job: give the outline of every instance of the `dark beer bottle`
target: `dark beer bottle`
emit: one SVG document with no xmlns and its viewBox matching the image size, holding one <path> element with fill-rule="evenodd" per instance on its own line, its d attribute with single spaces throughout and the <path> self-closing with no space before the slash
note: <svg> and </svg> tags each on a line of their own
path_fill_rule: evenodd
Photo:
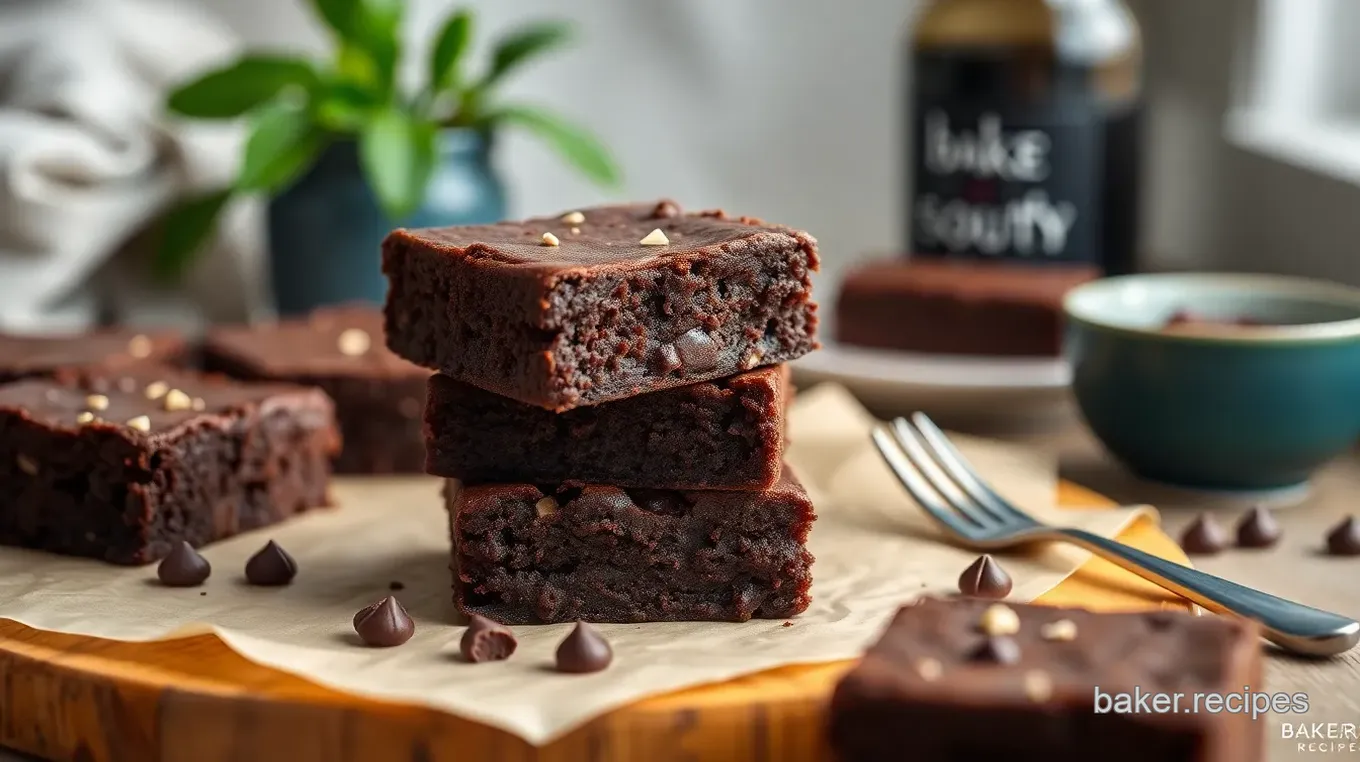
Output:
<svg viewBox="0 0 1360 762">
<path fill-rule="evenodd" d="M 1123 0 L 934 0 L 915 24 L 911 42 L 911 93 L 908 99 L 910 252 L 914 255 L 1033 262 L 1087 262 L 1113 275 L 1135 269 L 1138 225 L 1142 72 L 1140 31 Z"/>
</svg>

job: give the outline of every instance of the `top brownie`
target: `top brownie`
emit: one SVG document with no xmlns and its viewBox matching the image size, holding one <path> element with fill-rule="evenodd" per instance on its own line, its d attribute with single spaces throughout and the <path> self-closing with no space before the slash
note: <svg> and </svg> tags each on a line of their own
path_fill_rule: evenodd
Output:
<svg viewBox="0 0 1360 762">
<path fill-rule="evenodd" d="M 0 384 L 26 378 L 51 376 L 63 370 L 91 367 L 123 369 L 145 364 L 167 364 L 179 360 L 187 347 L 183 336 L 173 332 L 140 333 L 130 329 L 114 329 L 81 334 L 38 336 L 0 335 Z"/>
<path fill-rule="evenodd" d="M 593 208 L 554 217 L 484 226 L 394 231 L 383 244 L 383 269 L 391 282 L 385 311 L 388 346 L 407 359 L 461 381 L 528 404 L 560 411 L 727 376 L 753 367 L 795 360 L 815 348 L 816 306 L 812 301 L 810 274 L 819 268 L 816 241 L 807 233 L 717 211 L 684 213 L 674 202 Z"/>
</svg>

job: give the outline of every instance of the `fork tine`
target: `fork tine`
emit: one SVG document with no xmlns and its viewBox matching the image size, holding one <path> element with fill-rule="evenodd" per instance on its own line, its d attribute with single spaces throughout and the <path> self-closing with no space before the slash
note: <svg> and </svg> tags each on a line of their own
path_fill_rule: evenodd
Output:
<svg viewBox="0 0 1360 762">
<path fill-rule="evenodd" d="M 895 436 L 899 445 L 916 468 L 931 485 L 935 492 L 942 496 L 959 513 L 980 527 L 985 528 L 996 524 L 996 519 L 987 513 L 973 500 L 945 473 L 928 452 L 927 447 L 922 442 L 921 437 L 907 420 L 899 417 L 891 421 L 891 429 Z"/>
<path fill-rule="evenodd" d="M 877 449 L 906 490 L 929 515 L 949 530 L 959 535 L 966 537 L 972 534 L 972 529 L 965 524 L 960 517 L 949 508 L 932 489 L 903 453 L 893 436 L 878 426 L 872 431 L 872 438 Z"/>
<path fill-rule="evenodd" d="M 1021 520 L 1032 523 L 1034 519 L 1001 497 L 977 476 L 976 472 L 945 434 L 924 413 L 916 412 L 910 418 L 925 439 L 938 462 L 964 491 L 998 519 L 1010 522 Z"/>
</svg>

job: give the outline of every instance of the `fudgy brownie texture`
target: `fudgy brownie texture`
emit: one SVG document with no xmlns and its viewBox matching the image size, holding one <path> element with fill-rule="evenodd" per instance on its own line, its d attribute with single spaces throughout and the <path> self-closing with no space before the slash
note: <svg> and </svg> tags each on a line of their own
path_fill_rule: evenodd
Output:
<svg viewBox="0 0 1360 762">
<path fill-rule="evenodd" d="M 1019 618 L 1019 632 L 988 636 L 984 613 L 994 602 L 963 598 L 948 600 L 928 599 L 902 609 L 859 664 L 835 687 L 830 710 L 830 739 L 842 762 L 895 762 L 905 757 L 926 762 L 981 760 L 1076 762 L 1093 759 L 1219 762 L 1251 762 L 1261 759 L 1265 722 L 1240 713 L 1189 710 L 1194 694 L 1242 694 L 1244 685 L 1261 692 L 1262 664 L 1257 625 L 1240 620 L 1165 611 L 1111 614 L 1031 605 L 1008 605 Z M 1181 712 L 1101 711 L 1095 700 L 1096 689 L 1106 694 L 1182 694 Z"/>
<path fill-rule="evenodd" d="M 422 473 L 426 457 L 422 417 L 429 371 L 397 357 L 383 344 L 381 311 L 375 307 L 348 305 L 317 311 L 307 318 L 263 325 L 219 327 L 209 332 L 202 349 L 204 368 L 244 380 L 285 382 L 322 388 L 333 400 L 343 436 L 343 448 L 333 467 L 341 474 Z"/>
<path fill-rule="evenodd" d="M 566 622 L 746 621 L 752 618 L 789 618 L 808 607 L 813 557 L 805 547 L 815 512 L 803 488 L 786 467 L 779 483 L 769 490 L 748 492 L 718 491 L 696 492 L 631 489 L 608 486 L 465 485 L 450 479 L 444 488 L 453 539 L 455 602 L 464 613 L 481 615 L 506 624 Z"/>
<path fill-rule="evenodd" d="M 276 522 L 305 509 L 326 504 L 330 461 L 339 444 L 330 400 L 320 390 L 284 385 L 243 385 L 210 378 L 133 373 L 116 376 L 87 375 L 65 381 L 27 379 L 0 389 L 0 543 L 96 558 L 119 564 L 143 564 L 163 557 L 179 539 L 197 546 Z"/>
<path fill-rule="evenodd" d="M 750 371 L 727 378 L 572 410 L 559 414 L 493 394 L 436 373 L 430 380 L 426 419 L 428 437 L 428 473 L 474 484 L 501 482 L 552 483 L 570 481 L 658 489 L 764 489 L 774 486 L 781 474 L 784 443 L 787 366 L 781 365 Z"/>
<path fill-rule="evenodd" d="M 83 334 L 40 336 L 24 336 L 0 334 L 0 384 L 26 378 L 51 376 L 59 371 L 89 367 L 102 367 L 115 370 L 147 365 L 168 365 L 180 362 L 186 355 L 187 342 L 182 335 L 172 332 L 139 332 L 128 329 L 114 329 Z"/>
<path fill-rule="evenodd" d="M 815 240 L 806 233 L 748 218 L 732 219 L 719 210 L 684 215 L 673 202 L 589 209 L 565 216 L 486 226 L 394 231 L 383 244 L 383 269 L 391 282 L 385 311 L 388 346 L 407 359 L 488 391 L 557 412 L 731 375 L 743 370 L 792 360 L 815 348 L 816 306 L 811 300 L 811 274 L 819 265 Z M 670 244 L 654 246 L 639 244 L 653 229 L 662 229 Z M 544 233 L 554 234 L 559 245 L 544 245 Z"/>
<path fill-rule="evenodd" d="M 835 339 L 842 344 L 940 354 L 1004 356 L 1060 356 L 1064 334 L 1063 298 L 1069 290 L 1100 275 L 1097 269 L 1086 265 L 1014 265 L 989 262 L 968 262 L 917 259 L 870 263 L 851 272 L 843 282 L 836 307 Z"/>
</svg>

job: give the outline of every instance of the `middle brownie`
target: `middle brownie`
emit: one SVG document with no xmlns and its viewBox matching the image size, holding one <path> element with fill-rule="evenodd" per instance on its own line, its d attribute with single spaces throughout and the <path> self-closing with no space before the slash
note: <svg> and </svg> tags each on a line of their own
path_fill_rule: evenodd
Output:
<svg viewBox="0 0 1360 762">
<path fill-rule="evenodd" d="M 574 481 L 643 488 L 757 490 L 773 487 L 779 479 L 784 445 L 788 369 L 782 365 L 751 371 L 727 378 L 554 414 L 542 408 L 517 402 L 441 375 L 431 376 L 426 412 L 427 472 L 472 483 L 516 482 L 547 483 Z"/>
<path fill-rule="evenodd" d="M 765 491 L 685 491 L 630 489 L 601 485 L 540 487 L 528 484 L 466 486 L 454 479 L 446 483 L 445 496 L 453 542 L 455 602 L 463 612 L 480 614 L 507 624 L 567 622 L 728 621 L 793 617 L 808 608 L 813 557 L 805 547 L 815 514 L 806 492 L 787 467 L 777 485 Z"/>
</svg>

